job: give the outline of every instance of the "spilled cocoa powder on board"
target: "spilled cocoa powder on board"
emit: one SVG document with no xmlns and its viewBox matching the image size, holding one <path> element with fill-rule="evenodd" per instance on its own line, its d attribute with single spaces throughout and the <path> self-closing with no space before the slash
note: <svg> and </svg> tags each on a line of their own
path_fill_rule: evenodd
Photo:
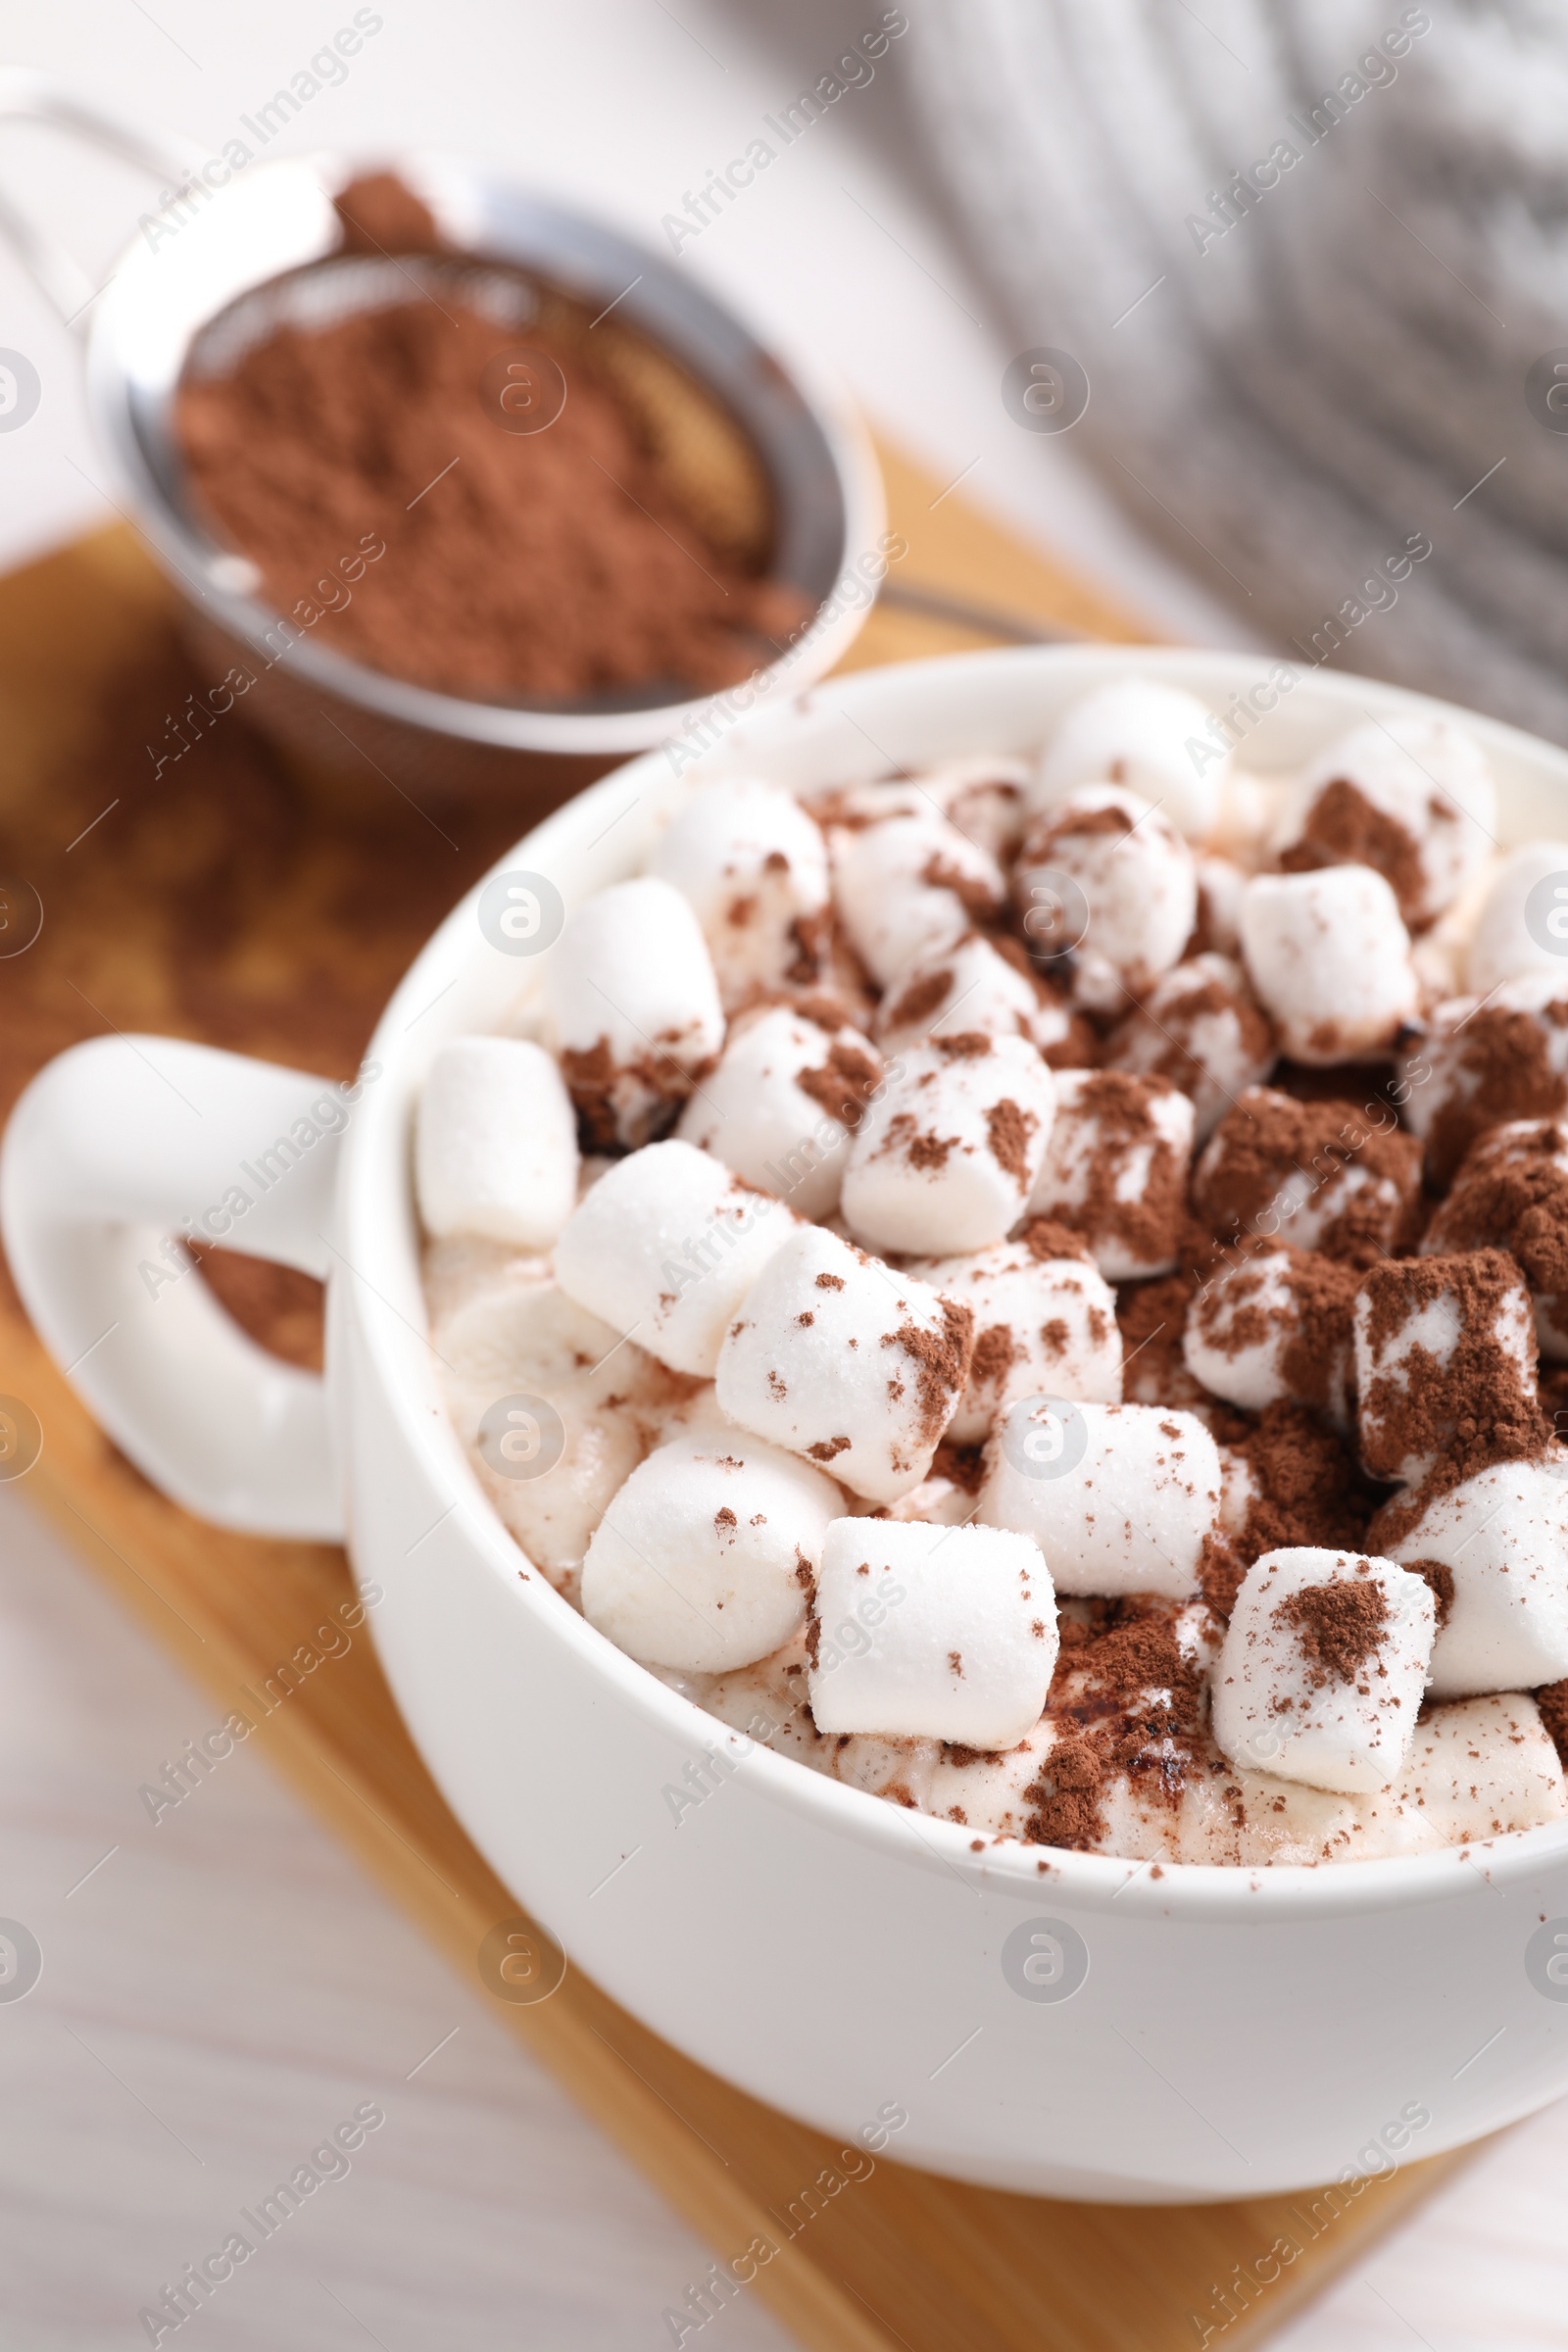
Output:
<svg viewBox="0 0 1568 2352">
<path fill-rule="evenodd" d="M 344 293 L 333 310 L 273 309 L 248 343 L 219 320 L 201 337 L 175 398 L 175 428 L 197 500 L 222 538 L 258 566 L 266 600 L 308 627 L 330 611 L 333 650 L 394 676 L 457 694 L 561 702 L 614 689 L 716 690 L 769 662 L 812 611 L 809 599 L 764 576 L 772 525 L 748 549 L 729 543 L 673 484 L 652 424 L 589 336 L 582 305 L 516 272 L 444 254 L 433 220 L 414 194 L 385 174 L 354 184 L 338 200 L 345 253 L 278 284 L 285 294 L 336 274 Z M 387 277 L 368 304 L 352 282 L 368 270 Z M 538 430 L 509 430 L 507 419 L 546 415 L 560 408 Z M 513 361 L 520 369 L 505 414 L 499 398 Z"/>
</svg>

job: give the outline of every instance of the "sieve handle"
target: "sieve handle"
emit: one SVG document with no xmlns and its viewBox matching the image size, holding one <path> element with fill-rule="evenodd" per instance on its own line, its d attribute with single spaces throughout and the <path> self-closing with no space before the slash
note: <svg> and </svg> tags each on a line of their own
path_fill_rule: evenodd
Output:
<svg viewBox="0 0 1568 2352">
<path fill-rule="evenodd" d="M 333 1259 L 330 1232 L 338 1150 L 354 1089 L 185 1041 L 116 1034 L 71 1047 L 34 1077 L 14 1108 L 0 1155 L 0 1219 L 15 1284 L 44 1345 L 102 1426 L 144 1474 L 182 1506 L 219 1524 L 252 1533 L 329 1540 L 343 1533 L 342 1494 L 323 1381 L 264 1351 L 220 1308 L 179 1243 L 183 1232 L 324 1278 Z"/>
<path fill-rule="evenodd" d="M 205 160 L 196 144 L 106 111 L 48 74 L 24 70 L 0 71 L 0 122 L 23 121 L 43 123 L 72 134 L 177 188 Z M 72 254 L 48 235 L 0 189 L 0 230 L 68 326 L 76 324 L 99 290 Z"/>
</svg>

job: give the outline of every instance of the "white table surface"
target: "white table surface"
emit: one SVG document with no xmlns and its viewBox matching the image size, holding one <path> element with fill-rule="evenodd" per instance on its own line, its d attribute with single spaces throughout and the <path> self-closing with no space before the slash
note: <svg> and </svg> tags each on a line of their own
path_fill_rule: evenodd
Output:
<svg viewBox="0 0 1568 2352">
<path fill-rule="evenodd" d="M 374 2341 L 386 2352 L 488 2352 L 502 2342 L 570 2352 L 668 2344 L 662 2312 L 706 2267 L 707 2253 L 246 1749 L 155 1829 L 135 1790 L 208 1722 L 208 1703 L 30 1512 L 21 1490 L 0 1490 L 0 1914 L 26 1921 L 46 1950 L 45 1976 L 25 2001 L 0 2006 L 0 2352 L 97 2352 L 147 2341 L 137 2312 L 363 2100 L 379 2100 L 388 2119 L 352 2161 L 191 2323 L 213 2352 L 330 2352 Z M 939 475 L 1066 553 L 1172 633 L 1214 644 L 1258 642 L 1203 577 L 1175 567 L 1079 467 L 1071 441 L 1021 434 L 1004 414 L 998 386 L 1009 358 L 920 173 L 896 99 L 896 49 L 870 87 L 850 94 L 684 254 L 686 267 L 775 318 L 845 373 L 869 411 Z M 834 0 L 384 0 L 382 28 L 275 146 L 443 144 L 491 155 L 657 242 L 662 217 L 880 14 Z M 1283 2336 L 1281 2352 L 1360 2352 L 1408 2342 L 1447 2352 L 1515 2352 L 1568 2342 L 1568 2110 L 1557 2109 L 1508 2134 Z M 265 13 L 186 0 L 11 0 L 1 21 L 6 60 L 70 75 L 96 96 L 220 146 L 354 11 L 274 0 Z M 110 517 L 81 408 L 78 351 L 8 254 L 0 251 L 0 346 L 24 350 L 43 379 L 38 414 L 0 441 L 0 564 L 9 564 Z M 0 135 L 0 183 L 35 206 L 101 277 L 148 195 L 119 169 L 67 157 L 34 130 Z M 738 2302 L 721 2320 L 726 2352 L 785 2345 L 761 2308 Z"/>
</svg>

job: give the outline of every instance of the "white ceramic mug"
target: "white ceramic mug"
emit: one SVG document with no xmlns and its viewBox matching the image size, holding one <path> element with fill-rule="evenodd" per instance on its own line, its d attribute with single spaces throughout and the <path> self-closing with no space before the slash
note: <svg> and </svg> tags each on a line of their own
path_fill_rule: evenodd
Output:
<svg viewBox="0 0 1568 2352">
<path fill-rule="evenodd" d="M 1243 757 L 1259 769 L 1288 767 L 1358 718 L 1445 708 L 1389 687 L 1231 654 L 1079 648 L 977 655 L 837 679 L 735 731 L 681 775 L 656 751 L 610 776 L 542 824 L 443 923 L 386 1007 L 357 1098 L 333 1115 L 323 1082 L 179 1042 L 116 1037 L 74 1048 L 39 1075 L 15 1110 L 1 1171 L 6 1244 L 22 1294 L 47 1345 L 122 1449 L 187 1507 L 231 1526 L 325 1538 L 345 1527 L 357 1571 L 385 1591 L 371 1618 L 380 1657 L 411 1731 L 454 1810 L 500 1876 L 610 1994 L 692 2057 L 762 2098 L 848 2140 L 905 2111 L 892 2153 L 962 2178 L 1019 2190 L 1128 2202 L 1231 2197 L 1366 2178 L 1521 2117 L 1568 2086 L 1568 1827 L 1550 1827 L 1466 1850 L 1309 1869 L 1153 1868 L 1011 1844 L 972 1851 L 965 1830 L 847 1788 L 727 1732 L 614 1649 L 526 1566 L 472 1475 L 440 1401 L 421 1297 L 409 1130 L 423 1070 L 444 1038 L 500 1026 L 541 975 L 553 919 L 541 876 L 566 906 L 639 868 L 659 825 L 696 782 L 753 771 L 804 788 L 983 749 L 1027 751 L 1085 688 L 1132 670 L 1187 685 L 1215 710 L 1259 713 Z M 162 1237 L 191 1220 L 215 1239 L 328 1277 L 326 1382 L 275 1364 L 237 1334 L 196 1281 L 153 1282 Z M 1568 756 L 1490 720 L 1465 719 L 1494 761 L 1506 840 L 1564 831 Z M 696 1807 L 669 1802 L 694 1759 L 710 1790 Z"/>
</svg>

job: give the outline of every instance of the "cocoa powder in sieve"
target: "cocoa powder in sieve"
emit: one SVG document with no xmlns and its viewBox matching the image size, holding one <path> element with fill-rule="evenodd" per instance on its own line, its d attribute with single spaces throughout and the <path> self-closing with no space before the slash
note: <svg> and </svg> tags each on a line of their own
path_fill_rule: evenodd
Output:
<svg viewBox="0 0 1568 2352">
<path fill-rule="evenodd" d="M 719 689 L 770 661 L 811 608 L 795 590 L 760 577 L 713 541 L 666 481 L 644 422 L 581 337 L 554 338 L 551 328 L 499 324 L 465 288 L 464 271 L 431 261 L 442 243 L 423 205 L 384 173 L 350 186 L 337 203 L 348 251 L 379 258 L 413 257 L 384 305 L 342 311 L 318 324 L 276 323 L 218 373 L 188 369 L 175 398 L 175 428 L 197 498 L 220 535 L 259 567 L 266 601 L 307 626 L 330 610 L 332 650 L 405 680 L 459 694 L 567 700 L 614 688 Z M 525 347 L 540 383 L 564 385 L 564 404 L 546 429 L 512 432 L 481 395 L 486 367 Z M 340 555 L 380 542 L 385 553 L 341 580 L 331 569 Z"/>
</svg>

